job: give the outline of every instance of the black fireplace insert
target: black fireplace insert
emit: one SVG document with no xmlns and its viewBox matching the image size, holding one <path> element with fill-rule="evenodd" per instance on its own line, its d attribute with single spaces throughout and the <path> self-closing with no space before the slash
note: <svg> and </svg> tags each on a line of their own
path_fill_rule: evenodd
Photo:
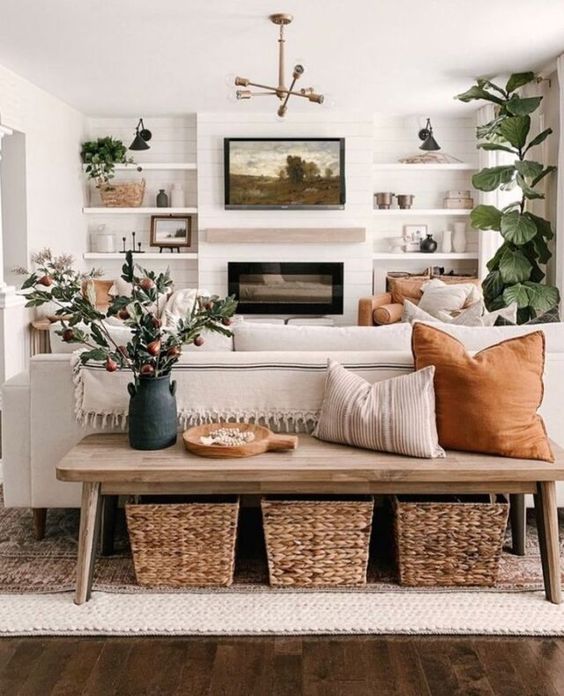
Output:
<svg viewBox="0 0 564 696">
<path fill-rule="evenodd" d="M 228 262 L 228 290 L 230 295 L 234 295 L 238 301 L 238 314 L 273 314 L 312 315 L 343 314 L 343 285 L 344 263 L 338 262 Z"/>
</svg>

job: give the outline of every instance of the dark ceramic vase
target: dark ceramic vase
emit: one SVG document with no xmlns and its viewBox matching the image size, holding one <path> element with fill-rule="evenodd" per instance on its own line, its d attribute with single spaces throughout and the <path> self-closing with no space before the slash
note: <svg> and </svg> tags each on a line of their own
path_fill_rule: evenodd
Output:
<svg viewBox="0 0 564 696">
<path fill-rule="evenodd" d="M 129 443 L 132 448 L 140 450 L 152 450 L 163 449 L 176 443 L 177 435 L 176 382 L 170 380 L 170 375 L 159 377 L 140 377 L 137 384 L 128 383 L 128 390 L 130 395 L 129 414 Z"/>
<path fill-rule="evenodd" d="M 437 249 L 438 244 L 433 238 L 431 234 L 427 234 L 425 239 L 420 242 L 420 251 L 424 253 L 434 253 Z"/>
</svg>

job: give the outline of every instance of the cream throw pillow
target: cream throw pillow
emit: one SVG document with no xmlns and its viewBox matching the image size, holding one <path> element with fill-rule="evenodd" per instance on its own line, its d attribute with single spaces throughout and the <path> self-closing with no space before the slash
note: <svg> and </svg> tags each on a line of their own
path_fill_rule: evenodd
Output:
<svg viewBox="0 0 564 696">
<path fill-rule="evenodd" d="M 407 322 L 412 324 L 416 321 L 423 321 L 431 323 L 438 323 L 444 320 L 438 318 L 425 311 L 421 310 L 419 306 L 407 300 L 404 301 L 402 316 L 402 322 Z"/>
<path fill-rule="evenodd" d="M 469 305 L 481 299 L 480 289 L 471 283 L 451 284 L 447 284 L 438 279 L 434 279 L 423 285 L 423 295 L 418 305 L 420 309 L 438 318 L 441 311 L 452 312 L 460 311 L 465 305 Z"/>
<path fill-rule="evenodd" d="M 363 448 L 423 458 L 445 457 L 445 451 L 439 446 L 435 414 L 434 367 L 371 384 L 334 361 L 329 360 L 323 401 L 319 420 L 313 435 L 321 440 L 351 445 Z"/>
</svg>

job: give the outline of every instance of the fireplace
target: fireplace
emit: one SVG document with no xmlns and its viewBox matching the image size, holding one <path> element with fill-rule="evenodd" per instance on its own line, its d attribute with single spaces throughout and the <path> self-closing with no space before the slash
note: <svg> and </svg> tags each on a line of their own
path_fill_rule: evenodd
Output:
<svg viewBox="0 0 564 696">
<path fill-rule="evenodd" d="M 343 314 L 343 262 L 338 262 L 228 262 L 228 290 L 230 295 L 234 295 L 239 302 L 238 312 L 242 314 L 275 314 L 310 315 Z"/>
</svg>

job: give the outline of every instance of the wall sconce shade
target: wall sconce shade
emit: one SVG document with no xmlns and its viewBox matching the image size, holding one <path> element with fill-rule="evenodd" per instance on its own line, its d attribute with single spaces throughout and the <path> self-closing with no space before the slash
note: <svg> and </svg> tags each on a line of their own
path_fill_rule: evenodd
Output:
<svg viewBox="0 0 564 696">
<path fill-rule="evenodd" d="M 428 117 L 425 128 L 421 129 L 418 134 L 419 138 L 423 141 L 419 149 L 427 151 L 437 151 L 441 149 L 439 145 L 433 136 L 433 130 L 430 119 Z"/>
<path fill-rule="evenodd" d="M 143 119 L 141 117 L 136 127 L 136 132 L 135 137 L 133 141 L 129 147 L 129 149 L 135 151 L 139 151 L 146 150 L 150 148 L 147 141 L 151 140 L 152 136 L 152 132 L 144 127 Z"/>
</svg>

